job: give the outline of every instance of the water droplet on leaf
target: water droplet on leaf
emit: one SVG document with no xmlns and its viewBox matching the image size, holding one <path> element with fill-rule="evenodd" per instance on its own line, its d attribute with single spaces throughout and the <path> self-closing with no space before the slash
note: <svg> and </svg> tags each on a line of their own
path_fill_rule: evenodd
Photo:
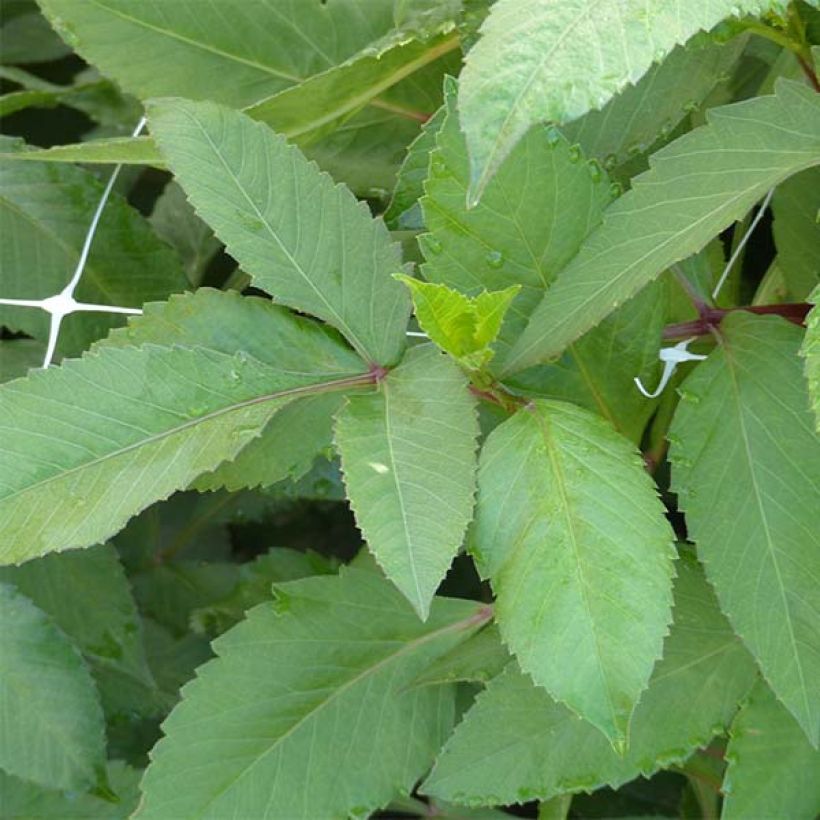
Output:
<svg viewBox="0 0 820 820">
<path fill-rule="evenodd" d="M 502 253 L 496 250 L 493 250 L 488 252 L 485 258 L 488 265 L 494 269 L 498 269 L 502 267 L 504 263 L 504 259 Z"/>
<path fill-rule="evenodd" d="M 588 163 L 589 172 L 593 182 L 597 182 L 601 180 L 603 173 L 602 169 L 598 162 L 594 160 L 590 160 Z"/>
<path fill-rule="evenodd" d="M 580 161 L 582 154 L 581 147 L 578 145 L 572 145 L 569 150 L 569 158 L 572 163 L 576 163 Z"/>
</svg>

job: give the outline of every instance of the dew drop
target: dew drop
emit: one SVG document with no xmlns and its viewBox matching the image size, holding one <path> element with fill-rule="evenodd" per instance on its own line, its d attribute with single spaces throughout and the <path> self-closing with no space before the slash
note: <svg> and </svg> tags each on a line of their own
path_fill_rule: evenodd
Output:
<svg viewBox="0 0 820 820">
<path fill-rule="evenodd" d="M 608 154 L 604 160 L 604 166 L 607 170 L 611 170 L 616 167 L 618 163 L 617 156 L 614 154 Z"/>
<path fill-rule="evenodd" d="M 234 382 L 239 382 L 243 379 L 241 375 L 236 369 L 231 369 L 229 376 L 230 380 Z"/>
<path fill-rule="evenodd" d="M 609 192 L 610 196 L 614 199 L 618 197 L 623 193 L 623 189 L 620 183 L 615 182 L 610 185 Z"/>
<path fill-rule="evenodd" d="M 435 156 L 431 161 L 431 172 L 435 175 L 440 177 L 449 175 L 448 168 L 445 162 L 442 158 Z"/>
<path fill-rule="evenodd" d="M 698 102 L 695 100 L 690 100 L 685 102 L 683 106 L 683 110 L 688 113 L 693 113 L 698 110 L 699 106 Z"/>
<path fill-rule="evenodd" d="M 683 400 L 693 404 L 696 404 L 700 402 L 701 398 L 700 396 L 687 390 L 679 390 L 679 395 Z"/>
<path fill-rule="evenodd" d="M 549 146 L 554 148 L 561 142 L 562 136 L 559 130 L 555 126 L 551 126 L 546 129 L 546 139 Z"/>
<path fill-rule="evenodd" d="M 602 169 L 598 162 L 594 160 L 589 160 L 588 165 L 590 176 L 593 182 L 597 182 L 601 180 L 603 175 Z"/>
<path fill-rule="evenodd" d="M 633 157 L 638 155 L 644 152 L 645 149 L 642 143 L 634 143 L 627 147 L 627 153 Z"/>
<path fill-rule="evenodd" d="M 570 162 L 575 163 L 579 162 L 582 156 L 581 146 L 577 145 L 572 145 L 569 150 L 569 158 Z"/>
<path fill-rule="evenodd" d="M 502 253 L 496 250 L 492 250 L 487 253 L 485 258 L 488 265 L 494 269 L 498 269 L 502 267 L 504 263 L 504 259 Z"/>
</svg>

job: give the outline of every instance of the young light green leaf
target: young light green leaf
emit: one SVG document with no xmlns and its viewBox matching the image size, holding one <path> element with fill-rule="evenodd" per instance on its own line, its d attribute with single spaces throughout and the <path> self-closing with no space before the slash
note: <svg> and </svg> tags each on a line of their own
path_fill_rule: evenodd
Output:
<svg viewBox="0 0 820 820">
<path fill-rule="evenodd" d="M 635 86 L 628 86 L 615 96 L 600 110 L 593 110 L 560 128 L 570 142 L 579 144 L 586 155 L 599 161 L 607 168 L 612 168 L 649 149 L 661 135 L 670 133 L 682 119 L 697 110 L 719 81 L 727 77 L 743 51 L 748 38 L 736 37 L 727 43 L 715 41 L 703 34 L 703 39 L 696 37 L 685 46 L 678 46 L 661 62 L 652 66 Z"/>
<path fill-rule="evenodd" d="M 371 218 L 366 206 L 309 163 L 296 149 L 265 126 L 240 113 L 208 103 L 169 100 L 151 103 L 149 109 L 152 131 L 178 179 L 201 216 L 207 221 L 257 286 L 275 295 L 279 302 L 318 316 L 340 330 L 362 356 L 381 365 L 395 364 L 402 351 L 410 301 L 405 289 L 390 275 L 402 269 L 400 255 L 382 222 Z"/>
<path fill-rule="evenodd" d="M 425 225 L 430 233 L 419 238 L 426 262 L 421 271 L 426 279 L 475 295 L 482 290 L 500 290 L 519 283 L 523 289 L 511 308 L 501 334 L 497 356 L 501 363 L 557 271 L 573 258 L 587 234 L 597 225 L 611 197 L 608 180 L 598 165 L 589 167 L 556 130 L 535 129 L 519 146 L 487 190 L 481 205 L 470 211 L 465 209 L 465 194 L 468 183 L 468 157 L 456 107 L 456 82 L 449 79 L 445 84 L 446 117 L 437 136 L 422 204 Z"/>
<path fill-rule="evenodd" d="M 2 272 L 2 297 L 17 299 L 40 299 L 56 294 L 65 287 L 76 267 L 85 237 L 104 187 L 93 174 L 76 167 L 56 167 L 0 161 L 0 268 Z M 103 214 L 77 294 L 79 301 L 139 308 L 146 301 L 164 299 L 172 292 L 185 289 L 187 281 L 175 253 L 156 237 L 145 219 L 119 196 L 113 195 Z M 76 313 L 65 319 L 58 349 L 63 355 L 76 355 L 123 318 L 103 313 Z M 45 311 L 6 306 L 0 307 L 0 323 L 44 341 L 48 337 L 49 317 Z M 0 145 L 19 148 L 19 142 L 0 137 Z"/>
<path fill-rule="evenodd" d="M 115 551 L 110 545 L 101 545 L 87 550 L 48 555 L 16 567 L 0 567 L 0 580 L 13 585 L 49 616 L 84 655 L 96 680 L 106 713 L 111 715 L 136 712 L 149 715 L 156 710 L 155 692 L 156 686 L 146 660 L 140 622 L 129 584 Z"/>
<path fill-rule="evenodd" d="M 764 682 L 758 681 L 748 701 L 741 709 L 730 729 L 730 739 L 726 753 L 728 765 L 722 790 L 725 796 L 721 819 L 732 820 L 753 817 L 780 817 L 798 820 L 813 820 L 820 809 L 820 752 L 810 745 L 801 729 Z"/>
<path fill-rule="evenodd" d="M 422 618 L 426 618 L 432 597 L 461 545 L 472 512 L 474 491 L 478 424 L 475 402 L 468 390 L 468 381 L 457 365 L 429 344 L 410 349 L 401 364 L 383 379 L 376 394 L 350 397 L 339 415 L 335 434 L 348 494 L 355 516 L 369 547 L 390 580 L 402 591 Z"/>
<path fill-rule="evenodd" d="M 621 758 L 599 732 L 558 703 L 513 666 L 491 682 L 449 740 L 423 790 L 431 795 L 468 804 L 498 805 L 552 797 L 570 792 L 589 791 L 605 785 L 617 787 L 641 775 L 648 776 L 660 769 L 682 762 L 727 726 L 734 716 L 738 702 L 755 683 L 755 664 L 720 612 L 714 594 L 694 561 L 684 556 L 678 563 L 678 577 L 675 582 L 674 624 L 664 644 L 664 655 L 636 709 L 630 727 L 630 746 Z"/>
<path fill-rule="evenodd" d="M 0 431 L 4 445 L 0 455 L 0 517 L 5 522 L 0 537 L 0 563 L 16 563 L 49 552 L 99 543 L 119 530 L 129 518 L 151 503 L 187 486 L 198 475 L 235 456 L 263 428 L 277 408 L 300 396 L 362 383 L 361 366 L 354 355 L 340 356 L 331 366 L 327 360 L 314 361 L 297 348 L 275 366 L 264 363 L 241 351 L 234 356 L 208 349 L 161 348 L 149 345 L 142 348 L 101 348 L 85 358 L 0 386 Z M 47 425 L 43 423 L 44 406 L 48 408 Z"/>
<path fill-rule="evenodd" d="M 50 619 L 27 598 L 9 584 L 0 583 L 0 670 L 0 712 L 4 716 L 0 736 L 0 770 L 49 788 L 87 790 L 98 782 L 105 759 L 105 745 L 103 716 L 94 683 L 78 651 Z"/>
<path fill-rule="evenodd" d="M 700 30 L 709 30 L 730 15 L 757 14 L 779 4 L 776 0 L 712 0 L 694 3 L 687 0 L 626 0 L 611 5 L 594 0 L 498 0 L 481 29 L 482 37 L 467 56 L 459 100 L 471 162 L 469 198 L 475 204 L 507 155 L 533 124 L 548 121 L 566 123 L 602 106 L 628 84 L 637 82 L 655 62 L 662 60 L 676 45 L 682 44 Z"/>
<path fill-rule="evenodd" d="M 383 806 L 400 790 L 409 790 L 430 764 L 455 719 L 452 687 L 413 687 L 408 684 L 435 658 L 468 637 L 489 615 L 475 602 L 438 599 L 432 607 L 429 620 L 423 624 L 399 594 L 377 573 L 343 568 L 341 576 L 311 578 L 278 587 L 278 602 L 255 607 L 245 621 L 214 642 L 218 658 L 199 669 L 197 679 L 183 689 L 183 700 L 163 726 L 166 736 L 155 748 L 142 785 L 144 800 L 138 818 L 207 817 L 309 818 L 365 815 Z"/>
<path fill-rule="evenodd" d="M 778 262 L 789 288 L 789 298 L 795 301 L 804 300 L 820 282 L 820 193 L 820 166 L 802 172 L 787 180 L 776 189 L 772 199 L 773 233 L 778 255 Z"/>
<path fill-rule="evenodd" d="M 820 284 L 809 297 L 809 301 L 815 306 L 807 316 L 807 328 L 804 340 L 800 351 L 805 360 L 805 374 L 808 384 L 809 398 L 816 420 L 816 428 L 820 433 L 820 310 L 817 306 L 820 302 Z"/>
<path fill-rule="evenodd" d="M 602 225 L 593 233 L 578 256 L 565 268 L 533 314 L 529 324 L 505 364 L 509 373 L 555 356 L 624 301 L 675 262 L 694 254 L 723 229 L 744 215 L 768 190 L 793 174 L 820 162 L 820 96 L 801 84 L 781 80 L 774 96 L 760 97 L 708 111 L 708 124 L 679 138 L 651 157 L 651 170 L 633 180 L 633 188 L 611 206 Z"/>
<path fill-rule="evenodd" d="M 201 287 L 196 293 L 174 297 L 166 303 L 147 305 L 142 316 L 131 319 L 127 327 L 113 332 L 101 346 L 138 346 L 150 343 L 167 346 L 206 347 L 228 354 L 241 350 L 261 361 L 275 366 L 284 360 L 296 364 L 295 352 L 316 362 L 325 361 L 331 369 L 340 361 L 356 361 L 334 330 L 293 314 L 269 301 Z M 297 399 L 274 415 L 258 438 L 251 440 L 236 458 L 197 478 L 195 488 L 202 490 L 214 490 L 223 487 L 234 490 L 245 487 L 268 486 L 286 478 L 297 479 L 307 472 L 318 454 L 332 447 L 332 418 L 342 399 L 340 395 L 322 394 Z"/>
<path fill-rule="evenodd" d="M 419 240 L 427 261 L 422 270 L 426 278 L 474 295 L 482 289 L 495 290 L 518 284 L 523 286 L 504 322 L 490 370 L 503 370 L 506 356 L 556 274 L 574 257 L 589 232 L 599 223 L 611 195 L 608 178 L 599 165 L 583 163 L 581 154 L 554 130 L 534 129 L 516 148 L 488 186 L 481 203 L 468 212 L 464 205 L 469 173 L 466 150 L 455 107 L 455 83 L 446 82 L 446 119 L 438 136 L 422 205 L 429 234 Z M 596 411 L 629 437 L 638 441 L 654 405 L 634 389 L 633 378 L 638 375 L 651 381 L 657 366 L 657 351 L 666 311 L 661 288 L 636 298 L 568 349 L 561 362 L 522 374 L 520 386 L 527 395 L 568 400 Z"/>
<path fill-rule="evenodd" d="M 503 638 L 517 658 L 522 669 L 553 696 L 603 732 L 614 744 L 625 744 L 630 716 L 661 652 L 662 644 L 671 616 L 672 535 L 657 494 L 637 452 L 603 420 L 573 405 L 541 400 L 520 411 L 490 433 L 480 457 L 477 510 L 470 546 L 483 576 L 489 578 L 496 595 L 496 616 Z"/>
<path fill-rule="evenodd" d="M 820 737 L 820 614 L 814 604 L 820 572 L 820 532 L 816 522 L 820 501 L 820 441 L 815 433 L 799 359 L 800 329 L 779 318 L 735 313 L 721 323 L 718 348 L 682 383 L 680 402 L 670 432 L 673 488 L 686 515 L 688 530 L 728 619 L 758 662 L 766 680 L 815 745 Z"/>
<path fill-rule="evenodd" d="M 421 328 L 437 346 L 470 369 L 479 369 L 491 359 L 493 354 L 491 346 L 500 331 L 504 317 L 512 301 L 520 290 L 520 285 L 514 285 L 502 291 L 484 291 L 473 299 L 444 285 L 427 283 L 399 273 L 396 278 L 403 282 L 412 293 L 416 317 Z"/>
<path fill-rule="evenodd" d="M 115 761 L 107 765 L 107 784 L 117 799 L 117 803 L 94 794 L 56 791 L 51 788 L 43 788 L 0 772 L 0 815 L 6 820 L 93 820 L 127 820 L 135 809 L 139 799 L 139 771 L 124 763 Z"/>
</svg>

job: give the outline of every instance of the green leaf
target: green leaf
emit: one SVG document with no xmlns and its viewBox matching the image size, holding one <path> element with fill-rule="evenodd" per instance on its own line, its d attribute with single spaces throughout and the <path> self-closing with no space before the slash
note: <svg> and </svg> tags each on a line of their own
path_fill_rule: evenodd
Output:
<svg viewBox="0 0 820 820">
<path fill-rule="evenodd" d="M 718 0 L 694 3 L 689 0 L 628 0 L 611 5 L 590 0 L 498 0 L 481 29 L 482 37 L 466 58 L 459 101 L 471 162 L 469 198 L 475 203 L 505 158 L 533 124 L 545 121 L 565 123 L 603 105 L 628 84 L 637 82 L 652 65 L 701 30 L 709 30 L 730 15 L 757 14 L 779 4 L 770 0 Z"/>
<path fill-rule="evenodd" d="M 41 343 L 31 339 L 5 339 L 0 342 L 0 383 L 26 375 L 29 370 L 39 368 L 42 364 L 46 348 Z"/>
<path fill-rule="evenodd" d="M 343 568 L 341 576 L 312 578 L 279 587 L 277 603 L 257 606 L 244 621 L 214 643 L 218 658 L 199 669 L 197 679 L 185 687 L 183 700 L 164 724 L 165 737 L 155 748 L 142 785 L 144 801 L 138 818 L 247 816 L 305 818 L 365 815 L 385 805 L 398 790 L 409 791 L 431 762 L 454 720 L 452 687 L 409 687 L 409 683 L 435 658 L 469 636 L 488 616 L 478 603 L 443 599 L 435 601 L 428 622 L 422 623 L 400 595 L 376 573 Z"/>
<path fill-rule="evenodd" d="M 424 685 L 460 682 L 473 682 L 486 683 L 501 673 L 511 660 L 510 656 L 503 644 L 496 624 L 490 624 L 433 662 L 416 681 L 416 685 Z"/>
<path fill-rule="evenodd" d="M 173 100 L 153 103 L 149 108 L 152 130 L 179 181 L 201 216 L 209 223 L 256 285 L 276 296 L 277 301 L 319 317 L 340 329 L 361 355 L 380 364 L 394 364 L 402 352 L 410 302 L 404 288 L 390 276 L 402 268 L 399 252 L 381 221 L 371 219 L 366 206 L 319 171 L 281 137 L 242 114 L 210 104 Z"/>
<path fill-rule="evenodd" d="M 813 604 L 820 575 L 820 535 L 815 514 L 820 506 L 820 446 L 809 410 L 798 352 L 801 330 L 777 317 L 758 317 L 740 312 L 728 316 L 720 326 L 718 348 L 682 383 L 680 402 L 670 432 L 673 489 L 678 493 L 680 507 L 686 514 L 689 537 L 695 542 L 724 612 L 759 664 L 763 675 L 815 745 L 820 737 L 820 614 Z"/>
<path fill-rule="evenodd" d="M 288 315 L 280 309 L 265 321 L 244 328 L 246 333 L 260 333 L 258 344 L 271 344 L 263 332 L 266 325 L 305 343 L 284 349 L 275 364 L 262 362 L 241 348 L 234 356 L 211 349 L 100 347 L 85 358 L 0 386 L 0 426 L 5 447 L 0 453 L 0 516 L 5 521 L 0 542 L 1 563 L 19 562 L 52 551 L 96 544 L 119 530 L 131 516 L 235 455 L 262 429 L 277 408 L 300 396 L 363 383 L 360 361 L 320 328 L 313 330 L 308 322 L 288 331 Z M 43 406 L 48 406 L 47 427 L 43 423 Z M 206 320 L 216 323 L 219 317 L 212 313 Z M 225 327 L 226 335 L 240 330 Z"/>
<path fill-rule="evenodd" d="M 807 329 L 800 353 L 805 359 L 805 374 L 808 384 L 809 398 L 816 420 L 816 428 L 820 433 L 820 310 L 817 306 L 820 301 L 820 284 L 809 297 L 809 301 L 815 305 L 807 317 Z"/>
<path fill-rule="evenodd" d="M 790 298 L 797 301 L 805 299 L 820 282 L 820 177 L 820 166 L 805 171 L 787 180 L 776 189 L 771 205 L 774 218 L 773 233 L 778 255 L 778 263 L 788 284 Z"/>
<path fill-rule="evenodd" d="M 411 216 L 407 212 L 416 205 L 424 194 L 423 183 L 427 177 L 430 153 L 435 148 L 436 138 L 446 115 L 446 108 L 442 105 L 422 127 L 420 133 L 407 149 L 406 155 L 399 170 L 397 181 L 389 206 L 384 215 L 385 222 L 392 228 L 397 229 L 403 228 Z"/>
<path fill-rule="evenodd" d="M 383 379 L 376 394 L 350 397 L 339 415 L 335 434 L 349 499 L 367 544 L 386 574 L 409 599 L 421 617 L 426 618 L 431 599 L 461 545 L 473 509 L 478 424 L 474 401 L 468 390 L 468 381 L 458 367 L 430 344 L 411 348 L 400 365 Z"/>
<path fill-rule="evenodd" d="M 41 299 L 63 290 L 74 272 L 88 228 L 103 192 L 103 184 L 93 175 L 81 169 L 0 161 L 0 233 L 5 239 L 0 245 L 0 268 L 3 272 L 2 297 L 18 299 Z M 105 208 L 77 294 L 78 301 L 140 308 L 143 302 L 167 298 L 169 293 L 185 288 L 187 281 L 175 253 L 157 238 L 144 218 L 115 193 Z M 78 313 L 65 318 L 58 349 L 64 355 L 77 355 L 112 326 L 122 322 L 122 318 L 103 313 Z M 47 313 L 35 309 L 4 306 L 0 308 L 0 323 L 45 341 L 50 323 Z M 18 145 L 13 141 L 0 138 L 0 145 Z"/>
<path fill-rule="evenodd" d="M 458 35 L 448 31 L 425 42 L 407 36 L 381 50 L 377 48 L 367 49 L 345 63 L 308 79 L 246 109 L 246 113 L 254 119 L 267 123 L 278 132 L 297 142 L 310 142 L 332 131 L 384 91 L 442 56 L 458 48 Z M 390 102 L 377 100 L 374 105 L 391 110 Z"/>
<path fill-rule="evenodd" d="M 675 590 L 674 624 L 664 644 L 664 656 L 655 669 L 648 689 L 644 692 L 631 720 L 629 748 L 621 758 L 598 731 L 552 699 L 513 666 L 491 682 L 445 747 L 423 789 L 434 796 L 471 804 L 504 804 L 552 797 L 570 792 L 591 791 L 605 784 L 614 787 L 683 761 L 697 748 L 705 745 L 732 720 L 739 699 L 747 693 L 755 680 L 755 665 L 721 613 L 714 595 L 694 561 L 685 556 L 679 562 Z"/>
<path fill-rule="evenodd" d="M 535 129 L 517 149 L 488 188 L 480 206 L 466 211 L 465 198 L 468 181 L 468 159 L 456 109 L 456 83 L 446 82 L 446 118 L 436 138 L 436 150 L 431 154 L 429 175 L 422 204 L 425 224 L 430 233 L 419 239 L 427 263 L 421 269 L 425 279 L 475 295 L 482 290 L 500 290 L 516 284 L 523 286 L 506 319 L 496 356 L 501 363 L 555 274 L 573 258 L 587 234 L 597 225 L 611 196 L 607 179 L 598 166 L 588 166 L 556 130 Z"/>
<path fill-rule="evenodd" d="M 143 136 L 135 137 L 128 136 L 103 138 L 74 144 L 60 145 L 44 148 L 30 146 L 27 150 L 11 152 L 7 150 L 0 152 L 0 160 L 64 163 L 130 164 L 149 165 L 159 168 L 165 168 L 165 163 L 152 137 Z"/>
<path fill-rule="evenodd" d="M 656 492 L 636 450 L 604 421 L 585 410 L 564 403 L 539 400 L 517 413 L 490 433 L 480 457 L 476 519 L 469 543 L 482 575 L 489 578 L 496 596 L 496 618 L 502 635 L 524 671 L 549 692 L 603 732 L 615 744 L 625 743 L 630 716 L 657 660 L 671 616 L 672 534 Z"/>
<path fill-rule="evenodd" d="M 215 238 L 211 229 L 196 216 L 183 191 L 175 182 L 169 182 L 158 199 L 151 214 L 150 221 L 156 233 L 176 250 L 183 263 L 190 283 L 196 287 L 202 284 L 208 265 L 221 247 L 221 243 Z"/>
<path fill-rule="evenodd" d="M 399 273 L 395 277 L 403 282 L 412 293 L 416 317 L 421 328 L 439 348 L 450 354 L 463 365 L 471 369 L 479 369 L 493 357 L 491 346 L 500 331 L 504 317 L 512 301 L 520 290 L 520 285 L 514 285 L 502 291 L 484 291 L 474 298 L 470 298 L 443 285 L 427 283 Z"/>
<path fill-rule="evenodd" d="M 0 669 L 0 712 L 3 716 L 3 730 L 0 734 L 0 767 L 8 773 L 50 788 L 84 790 L 96 784 L 103 766 L 105 745 L 103 717 L 94 683 L 77 650 L 45 614 L 12 586 L 0 583 Z"/>
<path fill-rule="evenodd" d="M 482 201 L 472 210 L 465 209 L 468 169 L 465 141 L 458 127 L 454 83 L 447 82 L 447 117 L 437 139 L 423 205 L 426 224 L 431 233 L 420 240 L 427 261 L 422 270 L 425 277 L 471 294 L 521 284 L 523 288 L 506 317 L 491 370 L 503 369 L 503 361 L 557 272 L 571 260 L 590 231 L 599 223 L 611 195 L 607 176 L 597 164 L 584 164 L 576 146 L 572 147 L 554 130 L 535 129 L 519 144 L 488 186 Z M 634 387 L 633 378 L 638 375 L 651 381 L 657 368 L 657 352 L 665 316 L 665 300 L 660 288 L 641 295 L 569 348 L 560 363 L 522 374 L 511 387 L 523 389 L 526 395 L 568 400 L 596 411 L 631 438 L 638 441 L 656 403 L 645 399 Z"/>
<path fill-rule="evenodd" d="M 0 51 L 0 61 L 5 64 L 21 64 L 47 62 L 65 57 L 71 53 L 71 48 L 59 38 L 46 19 L 35 9 L 27 10 L 4 21 L 0 33 L 2 44 Z"/>
<path fill-rule="evenodd" d="M 90 794 L 62 792 L 36 786 L 0 772 L 0 816 L 7 820 L 126 820 L 136 808 L 139 798 L 139 772 L 122 762 L 115 761 L 108 764 L 107 780 L 111 790 L 117 798 L 117 802 Z"/>
<path fill-rule="evenodd" d="M 708 111 L 708 124 L 679 138 L 651 157 L 651 170 L 633 180 L 633 188 L 608 208 L 603 224 L 593 233 L 580 253 L 564 270 L 533 314 L 528 327 L 505 363 L 508 373 L 555 356 L 670 265 L 702 249 L 713 236 L 744 215 L 769 189 L 794 173 L 820 163 L 820 98 L 806 86 L 781 80 L 774 96 L 756 98 Z"/>
<path fill-rule="evenodd" d="M 393 3 L 344 0 L 327 5 L 317 0 L 306 0 L 297 4 L 271 4 L 263 0 L 205 0 L 195 3 L 147 4 L 141 0 L 40 0 L 40 6 L 56 29 L 79 54 L 140 99 L 171 94 L 200 99 L 205 98 L 239 107 L 252 104 L 352 57 L 356 52 L 385 35 L 394 26 Z M 134 60 L 132 48 L 136 41 L 140 47 L 140 60 Z"/>
<path fill-rule="evenodd" d="M 725 820 L 755 817 L 777 817 L 814 820 L 820 807 L 820 779 L 816 776 L 820 768 L 820 753 L 810 745 L 801 729 L 764 683 L 759 681 L 748 702 L 741 709 L 730 730 L 730 739 L 726 754 L 728 765 L 722 790 L 725 796 L 721 817 Z"/>
<path fill-rule="evenodd" d="M 0 567 L 0 581 L 12 584 L 50 617 L 84 655 L 96 680 L 107 714 L 130 712 L 151 713 L 155 707 L 152 696 L 156 687 L 146 660 L 139 618 L 129 585 L 114 549 L 106 544 L 87 550 L 48 555 L 16 567 Z"/>
<path fill-rule="evenodd" d="M 746 37 L 735 37 L 728 43 L 715 42 L 704 35 L 703 39 L 696 37 L 685 46 L 678 46 L 660 63 L 652 66 L 636 85 L 624 88 L 600 110 L 594 110 L 560 128 L 570 142 L 579 143 L 585 154 L 598 160 L 607 168 L 613 168 L 648 150 L 659 137 L 672 131 L 678 123 L 699 107 L 722 78 L 726 78 L 740 56 L 747 41 Z"/>
<path fill-rule="evenodd" d="M 275 366 L 283 360 L 294 362 L 295 351 L 301 351 L 317 362 L 323 360 L 332 368 L 339 356 L 355 361 L 343 347 L 335 332 L 265 301 L 201 287 L 196 293 L 173 297 L 167 303 L 147 305 L 142 316 L 132 319 L 126 328 L 116 330 L 100 344 L 104 346 L 136 346 L 152 343 L 161 345 L 204 346 L 228 354 L 243 350 L 261 361 Z M 340 405 L 341 395 L 327 394 L 298 398 L 271 418 L 259 438 L 251 440 L 235 459 L 197 478 L 195 485 L 199 490 L 214 490 L 224 486 L 233 491 L 245 487 L 267 486 L 287 478 L 296 479 L 308 471 L 318 454 L 332 447 L 332 417 Z"/>
</svg>

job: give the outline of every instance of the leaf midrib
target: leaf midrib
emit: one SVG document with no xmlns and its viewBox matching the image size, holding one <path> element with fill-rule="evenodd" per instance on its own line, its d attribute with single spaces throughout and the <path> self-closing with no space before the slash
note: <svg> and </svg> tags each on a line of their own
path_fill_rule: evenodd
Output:
<svg viewBox="0 0 820 820">
<path fill-rule="evenodd" d="M 723 339 L 723 346 L 727 368 L 730 377 L 731 391 L 740 433 L 752 486 L 754 500 L 757 507 L 764 535 L 768 555 L 775 572 L 778 594 L 787 617 L 785 618 L 791 650 L 800 683 L 800 691 L 806 716 L 811 715 L 812 711 L 808 699 L 804 672 L 792 623 L 792 616 L 786 593 L 766 512 L 762 493 L 758 482 L 752 450 L 744 415 L 744 406 L 741 400 L 741 392 L 736 369 L 738 364 L 733 361 L 730 345 Z"/>
<path fill-rule="evenodd" d="M 588 595 L 586 580 L 583 575 L 580 547 L 575 529 L 574 519 L 571 513 L 567 486 L 557 449 L 549 428 L 550 423 L 541 412 L 537 411 L 533 413 L 550 462 L 565 518 L 574 559 L 577 580 L 586 614 L 587 628 L 593 637 L 596 656 L 596 670 L 606 696 L 613 727 L 620 733 L 608 678 L 604 675 L 600 636 L 595 626 Z"/>
<path fill-rule="evenodd" d="M 371 380 L 368 374 L 345 378 L 287 389 L 243 400 L 218 409 L 198 418 L 190 419 L 182 424 L 155 434 L 53 475 L 15 491 L 11 494 L 0 498 L 0 507 L 24 494 L 41 489 L 50 483 L 116 458 L 138 449 L 149 446 L 170 437 L 180 434 L 201 424 L 206 423 L 222 416 L 256 405 L 285 398 L 343 389 L 349 387 L 368 384 Z"/>
<path fill-rule="evenodd" d="M 382 658 L 372 666 L 366 667 L 340 686 L 332 691 L 309 710 L 289 728 L 272 742 L 270 746 L 257 756 L 204 804 L 198 811 L 203 812 L 235 785 L 238 781 L 275 751 L 306 722 L 314 717 L 343 694 L 357 684 L 403 656 L 446 634 L 478 624 L 487 619 L 480 610 L 474 614 L 447 625 L 404 644 L 396 651 Z"/>
</svg>

